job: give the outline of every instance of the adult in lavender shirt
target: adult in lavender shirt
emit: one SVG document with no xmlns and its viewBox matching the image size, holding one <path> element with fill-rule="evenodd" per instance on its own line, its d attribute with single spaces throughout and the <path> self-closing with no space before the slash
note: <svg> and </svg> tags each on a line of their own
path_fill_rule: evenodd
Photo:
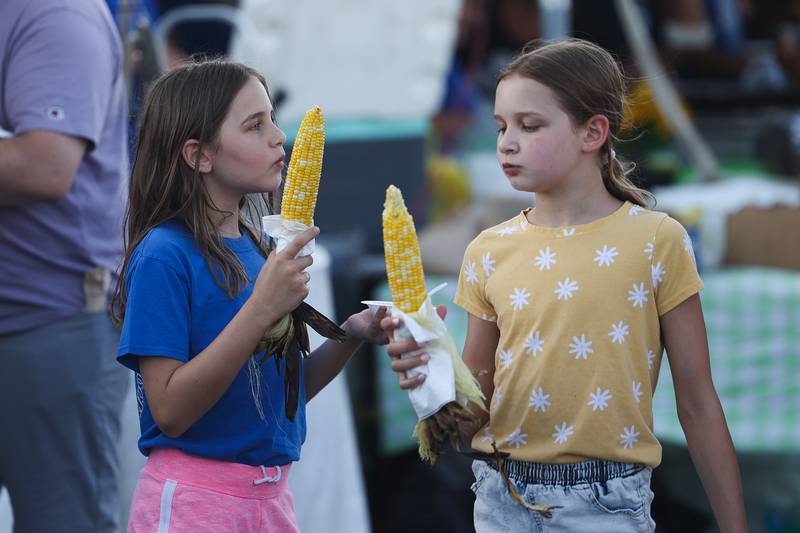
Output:
<svg viewBox="0 0 800 533">
<path fill-rule="evenodd" d="M 111 273 L 118 266 L 121 248 L 121 221 L 127 172 L 126 111 L 121 44 L 104 0 L 1 0 L 0 5 L 0 127 L 7 132 L 0 140 L 0 436 L 0 485 L 8 489 L 14 512 L 15 532 L 103 532 L 116 530 L 119 414 L 127 385 L 125 371 L 115 361 L 117 335 L 109 320 L 106 297 Z"/>
</svg>

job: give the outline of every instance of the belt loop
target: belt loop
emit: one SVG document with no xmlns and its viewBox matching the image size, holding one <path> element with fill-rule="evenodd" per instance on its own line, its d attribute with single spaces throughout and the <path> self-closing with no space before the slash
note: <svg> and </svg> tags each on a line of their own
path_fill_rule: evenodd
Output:
<svg viewBox="0 0 800 533">
<path fill-rule="evenodd" d="M 282 475 L 280 466 L 276 465 L 274 468 L 276 469 L 276 474 L 273 476 L 268 476 L 265 466 L 260 466 L 263 477 L 258 479 L 253 480 L 253 485 L 260 485 L 264 483 L 276 483 L 280 480 Z"/>
<path fill-rule="evenodd" d="M 111 280 L 111 273 L 110 269 L 102 267 L 95 267 L 85 272 L 83 279 L 84 307 L 84 312 L 98 312 L 106 310 L 108 306 L 108 296 Z"/>
</svg>

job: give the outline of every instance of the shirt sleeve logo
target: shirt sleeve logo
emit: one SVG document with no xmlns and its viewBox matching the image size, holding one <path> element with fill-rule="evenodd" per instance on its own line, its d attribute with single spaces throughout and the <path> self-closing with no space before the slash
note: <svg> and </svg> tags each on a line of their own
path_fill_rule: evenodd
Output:
<svg viewBox="0 0 800 533">
<path fill-rule="evenodd" d="M 63 108 L 59 106 L 52 106 L 47 109 L 47 117 L 51 120 L 55 121 L 59 121 L 63 120 L 65 116 L 65 112 Z"/>
</svg>

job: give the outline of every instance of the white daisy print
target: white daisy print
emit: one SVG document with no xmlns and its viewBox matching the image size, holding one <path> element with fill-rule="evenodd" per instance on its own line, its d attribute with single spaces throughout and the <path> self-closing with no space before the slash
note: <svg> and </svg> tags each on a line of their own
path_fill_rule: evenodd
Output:
<svg viewBox="0 0 800 533">
<path fill-rule="evenodd" d="M 612 396 L 609 389 L 605 389 L 597 388 L 595 392 L 590 394 L 591 400 L 586 404 L 592 406 L 593 411 L 599 410 L 603 411 L 608 405 L 608 401 L 612 398 Z"/>
<path fill-rule="evenodd" d="M 575 234 L 576 228 L 572 227 L 574 228 L 566 228 L 562 229 L 562 232 L 563 236 L 572 236 Z"/>
<path fill-rule="evenodd" d="M 490 316 L 484 313 L 482 315 L 482 319 L 486 321 L 492 321 L 492 322 L 496 321 L 496 316 Z"/>
<path fill-rule="evenodd" d="M 573 292 L 577 290 L 578 286 L 577 282 L 567 278 L 563 281 L 558 283 L 558 288 L 554 291 L 557 295 L 557 300 L 565 300 L 569 299 L 573 296 Z"/>
<path fill-rule="evenodd" d="M 465 278 L 468 283 L 476 283 L 479 281 L 475 262 L 473 261 L 468 261 L 465 266 L 465 270 L 464 272 Z"/>
<path fill-rule="evenodd" d="M 629 210 L 629 215 L 633 216 L 637 215 L 643 211 L 642 207 L 641 207 L 637 205 L 633 205 Z"/>
<path fill-rule="evenodd" d="M 519 289 L 515 287 L 510 297 L 512 304 L 511 304 L 514 310 L 521 310 L 524 306 L 528 304 L 528 298 L 530 297 L 530 293 L 524 288 Z"/>
<path fill-rule="evenodd" d="M 632 448 L 638 440 L 640 433 L 635 430 L 635 426 L 633 425 L 629 427 L 625 427 L 623 433 L 619 435 L 620 441 L 624 448 L 628 449 Z"/>
<path fill-rule="evenodd" d="M 663 280 L 666 270 L 664 266 L 660 261 L 651 267 L 653 288 L 655 289 L 662 280 Z"/>
<path fill-rule="evenodd" d="M 528 336 L 524 344 L 526 352 L 531 355 L 535 357 L 538 353 L 543 351 L 543 347 L 544 341 L 540 336 L 540 331 L 535 331 Z"/>
<path fill-rule="evenodd" d="M 641 390 L 641 382 L 637 382 L 633 381 L 632 384 L 632 393 L 633 397 L 637 404 L 640 403 L 641 395 L 642 397 L 643 393 Z"/>
<path fill-rule="evenodd" d="M 622 321 L 617 324 L 612 324 L 612 331 L 607 334 L 612 338 L 612 343 L 617 343 L 621 344 L 625 341 L 625 337 L 629 334 L 629 326 Z"/>
<path fill-rule="evenodd" d="M 505 236 L 516 233 L 518 230 L 519 232 L 519 228 L 520 227 L 511 225 L 505 227 L 495 233 L 499 236 Z"/>
<path fill-rule="evenodd" d="M 593 260 L 600 266 L 609 266 L 615 261 L 615 257 L 619 254 L 618 253 L 615 246 L 610 248 L 606 245 L 604 245 L 602 250 L 596 250 L 596 256 Z"/>
<path fill-rule="evenodd" d="M 481 442 L 490 443 L 496 440 L 495 439 L 494 435 L 490 432 L 490 430 L 488 426 L 483 428 L 483 430 L 482 434 L 480 438 Z"/>
<path fill-rule="evenodd" d="M 551 251 L 549 247 L 539 250 L 536 260 L 535 259 L 536 264 L 540 270 L 549 270 L 555 262 L 555 253 Z"/>
<path fill-rule="evenodd" d="M 555 431 L 552 435 L 556 444 L 561 444 L 565 443 L 568 439 L 574 432 L 574 426 L 567 426 L 567 422 L 565 421 L 559 426 L 554 426 Z"/>
<path fill-rule="evenodd" d="M 529 399 L 529 404 L 534 410 L 534 412 L 540 411 L 545 412 L 547 408 L 551 404 L 550 399 L 550 395 L 544 393 L 542 388 L 540 387 L 537 389 L 533 389 L 531 395 Z"/>
<path fill-rule="evenodd" d="M 510 446 L 512 445 L 518 448 L 521 446 L 526 444 L 527 433 L 521 433 L 521 427 L 519 427 L 505 440 Z"/>
<path fill-rule="evenodd" d="M 572 343 L 570 343 L 570 354 L 575 354 L 575 359 L 584 358 L 582 359 L 587 360 L 590 353 L 593 353 L 593 349 L 591 348 L 592 342 L 587 340 L 583 333 L 579 339 L 576 335 L 572 337 Z"/>
<path fill-rule="evenodd" d="M 500 355 L 500 361 L 503 369 L 508 369 L 512 362 L 513 357 L 513 353 L 509 350 L 502 350 L 499 355 Z"/>
<path fill-rule="evenodd" d="M 525 231 L 528 229 L 529 225 L 526 220 L 522 220 L 519 224 L 519 227 L 521 231 Z"/>
<path fill-rule="evenodd" d="M 644 249 L 644 251 L 648 256 L 648 260 L 652 261 L 654 254 L 654 249 L 655 243 L 651 241 L 647 243 Z"/>
<path fill-rule="evenodd" d="M 656 355 L 654 351 L 652 350 L 648 350 L 647 355 L 648 367 L 651 371 L 654 367 L 654 360 Z"/>
<path fill-rule="evenodd" d="M 497 262 L 491 258 L 490 252 L 487 252 L 482 259 L 482 266 L 486 276 L 488 277 L 492 272 L 496 270 L 495 263 Z"/>
<path fill-rule="evenodd" d="M 646 283 L 642 282 L 638 284 L 634 283 L 632 285 L 633 289 L 628 291 L 629 296 L 627 301 L 631 301 L 633 306 L 642 308 L 648 300 L 647 294 L 648 292 L 645 288 L 645 284 Z"/>
</svg>

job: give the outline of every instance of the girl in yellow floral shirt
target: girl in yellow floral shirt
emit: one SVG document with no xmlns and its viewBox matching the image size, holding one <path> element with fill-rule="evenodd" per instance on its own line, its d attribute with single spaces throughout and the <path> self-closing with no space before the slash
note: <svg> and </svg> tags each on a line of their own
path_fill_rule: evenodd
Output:
<svg viewBox="0 0 800 533">
<path fill-rule="evenodd" d="M 661 447 L 653 432 L 652 401 L 664 348 L 668 354 L 676 386 L 679 414 L 694 461 L 722 531 L 746 530 L 739 470 L 726 421 L 711 379 L 706 334 L 698 292 L 702 287 L 688 236 L 681 225 L 663 213 L 651 211 L 652 195 L 634 186 L 612 148 L 622 120 L 625 79 L 613 58 L 601 47 L 575 39 L 532 48 L 515 59 L 501 73 L 496 92 L 497 156 L 513 189 L 536 193 L 536 206 L 482 233 L 467 247 L 455 301 L 470 314 L 463 359 L 479 376 L 483 392 L 491 401 L 488 415 L 474 408 L 481 422 L 464 429 L 474 449 L 491 454 L 496 448 L 510 457 L 504 466 L 513 490 L 525 500 L 523 506 L 514 501 L 494 462 L 474 462 L 476 500 L 474 514 L 476 532 L 537 531 L 652 532 L 650 473 L 661 461 Z M 404 372 L 425 362 L 424 354 L 401 360 L 399 355 L 418 348 L 414 343 L 393 342 L 389 349 L 402 389 L 417 386 L 425 377 L 407 378 Z M 382 326 L 390 331 L 399 325 L 398 319 L 385 319 Z M 524 505 L 551 507 L 551 514 L 537 512 Z"/>
</svg>

